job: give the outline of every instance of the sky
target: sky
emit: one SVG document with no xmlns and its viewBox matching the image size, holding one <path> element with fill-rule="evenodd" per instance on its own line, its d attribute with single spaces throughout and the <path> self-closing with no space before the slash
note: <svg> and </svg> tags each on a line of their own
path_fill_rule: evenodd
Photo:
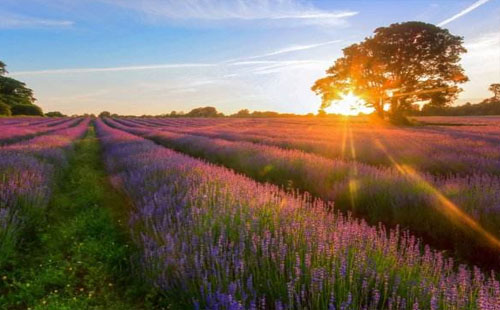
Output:
<svg viewBox="0 0 500 310">
<path fill-rule="evenodd" d="M 439 25 L 450 30 L 452 34 L 463 36 L 468 53 L 462 57 L 462 64 L 471 81 L 462 86 L 464 90 L 455 104 L 474 103 L 491 96 L 488 90 L 489 83 L 500 82 L 500 0 L 354 0 L 348 1 L 274 0 L 0 0 L 0 59 L 7 64 L 9 76 L 21 80 L 34 90 L 39 105 L 46 111 L 60 111 L 66 114 L 96 113 L 105 110 L 120 114 L 163 114 L 173 110 L 187 112 L 195 107 L 212 106 L 225 113 L 234 113 L 241 109 L 298 113 L 317 112 L 321 100 L 310 89 L 315 80 L 324 76 L 326 70 L 342 53 L 342 48 L 371 36 L 375 28 L 397 22 L 418 20 Z"/>
</svg>

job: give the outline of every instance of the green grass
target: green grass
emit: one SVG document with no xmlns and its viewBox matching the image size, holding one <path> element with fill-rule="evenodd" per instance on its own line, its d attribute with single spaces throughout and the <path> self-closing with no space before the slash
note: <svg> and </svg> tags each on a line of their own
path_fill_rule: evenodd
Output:
<svg viewBox="0 0 500 310">
<path fill-rule="evenodd" d="M 0 309 L 108 309 L 151 309 L 153 296 L 148 294 L 143 285 L 134 274 L 132 267 L 136 252 L 127 238 L 127 211 L 130 206 L 126 199 L 112 188 L 108 181 L 100 156 L 99 145 L 92 126 L 86 136 L 77 143 L 75 153 L 69 165 L 58 182 L 44 222 L 33 242 L 29 243 L 15 260 L 14 266 L 0 274 Z"/>
</svg>

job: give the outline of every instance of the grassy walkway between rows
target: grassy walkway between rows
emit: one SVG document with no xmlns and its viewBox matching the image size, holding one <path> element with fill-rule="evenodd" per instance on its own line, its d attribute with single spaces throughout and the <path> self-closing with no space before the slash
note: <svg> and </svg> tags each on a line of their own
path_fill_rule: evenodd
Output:
<svg viewBox="0 0 500 310">
<path fill-rule="evenodd" d="M 69 166 L 58 183 L 47 213 L 46 225 L 42 227 L 39 236 L 24 249 L 11 271 L 0 275 L 0 309 L 48 309 L 52 310 L 79 309 L 148 309 L 155 308 L 147 303 L 148 297 L 145 293 L 143 287 L 133 275 L 131 261 L 134 257 L 135 253 L 127 238 L 126 225 L 127 201 L 110 186 L 100 156 L 99 144 L 92 126 L 85 137 L 78 142 Z"/>
</svg>

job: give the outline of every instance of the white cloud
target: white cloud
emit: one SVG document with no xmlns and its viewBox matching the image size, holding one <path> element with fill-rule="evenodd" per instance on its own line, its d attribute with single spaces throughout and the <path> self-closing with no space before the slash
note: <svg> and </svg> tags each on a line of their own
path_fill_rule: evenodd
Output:
<svg viewBox="0 0 500 310">
<path fill-rule="evenodd" d="M 322 61 L 312 60 L 253 60 L 256 59 L 285 54 L 293 52 L 307 50 L 323 46 L 340 42 L 340 40 L 333 40 L 313 44 L 303 45 L 296 45 L 287 47 L 260 55 L 228 60 L 220 63 L 182 63 L 160 64 L 136 66 L 103 67 L 101 68 L 78 68 L 56 69 L 11 72 L 10 76 L 29 76 L 36 75 L 59 74 L 97 73 L 108 72 L 139 71 L 166 69 L 182 69 L 208 67 L 239 66 L 246 66 L 267 65 L 259 69 L 265 69 L 265 74 L 275 72 L 270 70 L 276 67 L 304 66 L 304 64 L 318 63 L 323 63 Z M 252 71 L 253 72 L 264 72 L 263 70 Z M 233 73 L 227 73 L 230 77 Z"/>
<path fill-rule="evenodd" d="M 286 71 L 300 69 L 307 70 L 316 69 L 319 67 L 324 68 L 328 62 L 319 60 L 288 60 L 286 61 L 271 61 L 264 63 L 260 62 L 261 66 L 248 70 L 247 73 L 257 74 L 258 75 L 280 73 Z M 258 65 L 260 63 L 255 61 L 254 65 Z M 249 62 L 246 63 L 249 64 Z"/>
<path fill-rule="evenodd" d="M 500 32 L 490 32 L 492 33 L 488 33 L 484 34 L 473 40 L 469 43 L 466 43 L 465 46 L 469 51 L 469 53 L 472 52 L 482 51 L 493 48 L 499 49 L 500 47 Z"/>
<path fill-rule="evenodd" d="M 457 102 L 464 103 L 468 101 L 472 102 L 476 102 L 481 100 L 488 96 L 487 90 L 489 85 L 500 80 L 500 31 L 481 34 L 480 36 L 466 40 L 465 46 L 468 51 L 462 58 L 462 64 L 466 73 L 469 77 L 470 81 L 463 85 L 464 92 L 461 93 Z"/>
<path fill-rule="evenodd" d="M 73 21 L 65 20 L 46 19 L 20 15 L 2 12 L 0 12 L 0 28 L 21 28 L 44 27 L 71 27 L 74 23 Z"/>
<path fill-rule="evenodd" d="M 80 68 L 58 69 L 45 70 L 29 71 L 25 71 L 11 72 L 10 75 L 13 76 L 39 75 L 50 74 L 62 74 L 85 73 L 115 72 L 128 71 L 142 71 L 146 70 L 169 69 L 196 68 L 199 67 L 208 67 L 215 66 L 215 64 L 199 63 L 180 63 L 178 64 L 157 64 L 153 65 L 133 66 L 110 67 L 96 68 Z"/>
<path fill-rule="evenodd" d="M 491 0 L 478 0 L 468 7 L 451 17 L 439 23 L 438 26 L 443 26 L 465 15 L 479 7 L 484 4 L 490 1 Z"/>
<path fill-rule="evenodd" d="M 309 21 L 315 23 L 319 22 L 330 24 L 343 24 L 346 18 L 356 15 L 358 13 L 348 10 L 328 11 L 317 8 L 308 1 L 291 0 L 182 0 L 100 0 L 108 3 L 140 11 L 151 16 L 164 18 L 174 20 L 187 20 L 192 19 L 210 21 L 239 20 L 286 20 Z"/>
</svg>

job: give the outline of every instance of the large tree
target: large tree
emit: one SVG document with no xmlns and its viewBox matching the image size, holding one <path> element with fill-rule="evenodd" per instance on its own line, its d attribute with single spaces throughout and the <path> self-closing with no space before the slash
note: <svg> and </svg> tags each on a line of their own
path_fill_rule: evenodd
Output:
<svg viewBox="0 0 500 310">
<path fill-rule="evenodd" d="M 459 62 L 461 54 L 466 52 L 462 37 L 452 35 L 449 31 L 431 24 L 419 22 L 394 23 L 388 27 L 377 28 L 372 36 L 359 43 L 349 46 L 343 50 L 343 56 L 335 61 L 334 65 L 326 71 L 327 76 L 316 81 L 312 88 L 314 92 L 322 97 L 322 110 L 341 99 L 342 95 L 352 92 L 364 100 L 367 106 L 373 107 L 379 116 L 383 118 L 385 107 L 390 107 L 390 116 L 397 119 L 416 102 L 430 102 L 433 106 L 445 105 L 451 102 L 461 90 L 457 85 L 468 80 Z"/>
</svg>

